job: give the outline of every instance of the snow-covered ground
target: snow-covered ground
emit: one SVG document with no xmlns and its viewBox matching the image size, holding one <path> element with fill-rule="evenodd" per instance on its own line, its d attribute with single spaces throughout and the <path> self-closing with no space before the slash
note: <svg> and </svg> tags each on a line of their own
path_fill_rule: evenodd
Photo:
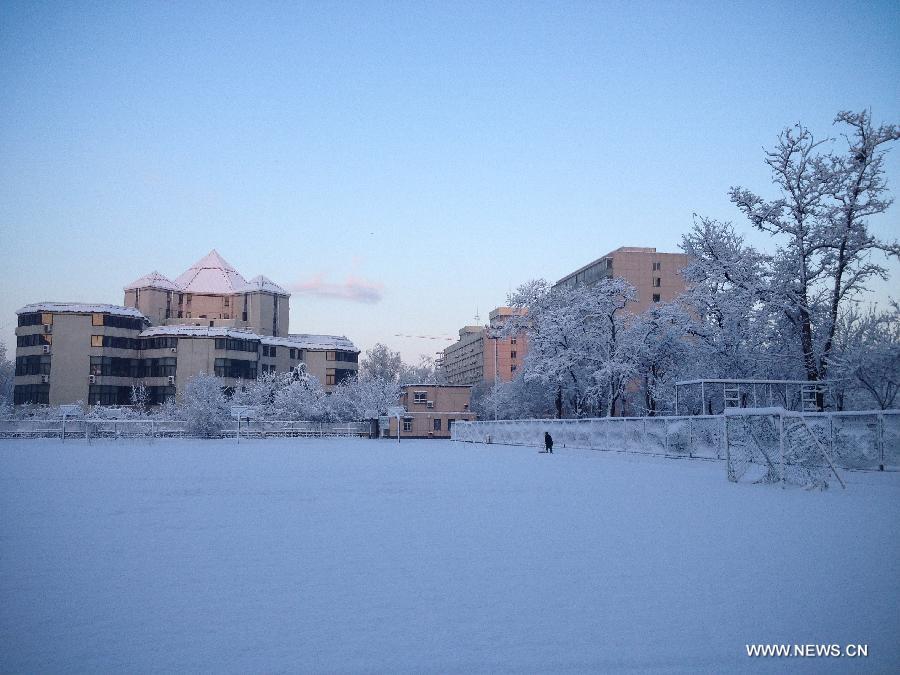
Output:
<svg viewBox="0 0 900 675">
<path fill-rule="evenodd" d="M 61 442 L 54 440 L 0 441 L 0 672 L 309 671 L 533 672 L 639 670 L 706 672 L 836 668 L 890 671 L 900 665 L 900 475 L 896 473 L 846 473 L 848 489 L 819 492 L 727 483 L 723 463 L 561 449 L 551 456 L 526 448 L 429 441 L 373 441 L 357 439 L 285 439 L 258 441 Z M 756 660 L 746 657 L 745 643 L 867 643 L 870 657 L 864 660 L 801 658 Z"/>
</svg>

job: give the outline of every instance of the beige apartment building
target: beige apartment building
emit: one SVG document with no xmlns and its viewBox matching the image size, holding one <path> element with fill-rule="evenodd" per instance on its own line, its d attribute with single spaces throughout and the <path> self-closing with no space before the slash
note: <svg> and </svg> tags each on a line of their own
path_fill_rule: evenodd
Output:
<svg viewBox="0 0 900 675">
<path fill-rule="evenodd" d="M 449 384 L 469 386 L 484 383 L 507 382 L 514 378 L 517 372 L 521 367 L 527 351 L 527 336 L 524 332 L 510 337 L 499 337 L 498 332 L 512 316 L 523 316 L 527 311 L 521 308 L 499 307 L 490 312 L 488 326 L 469 325 L 459 330 L 459 340 L 443 350 L 440 365 L 444 377 Z"/>
<path fill-rule="evenodd" d="M 124 305 L 136 308 L 156 325 L 191 325 L 232 328 L 248 328 L 261 335 L 283 336 L 288 334 L 289 318 L 289 293 L 267 277 L 260 275 L 248 281 L 214 250 L 172 281 L 155 270 L 124 287 Z"/>
<path fill-rule="evenodd" d="M 452 426 L 457 420 L 475 420 L 475 415 L 469 411 L 471 392 L 471 386 L 427 384 L 406 384 L 401 389 L 400 404 L 406 412 L 400 418 L 400 438 L 450 438 Z M 391 438 L 397 438 L 397 417 L 390 417 L 387 433 Z"/>
<path fill-rule="evenodd" d="M 660 253 L 654 248 L 632 247 L 621 247 L 564 277 L 555 284 L 554 288 L 572 287 L 578 284 L 592 285 L 603 279 L 615 277 L 628 281 L 637 290 L 637 300 L 629 303 L 627 307 L 632 313 L 641 313 L 656 303 L 672 301 L 686 290 L 686 284 L 680 272 L 689 264 L 689 255 L 677 253 Z"/>
<path fill-rule="evenodd" d="M 358 348 L 344 336 L 288 334 L 288 293 L 263 275 L 248 282 L 214 250 L 173 282 L 154 271 L 125 288 L 126 305 L 63 303 L 37 303 L 18 309 L 14 402 L 59 405 L 81 401 L 93 405 L 123 405 L 131 403 L 132 386 L 143 383 L 153 404 L 176 395 L 194 375 L 204 371 L 222 378 L 222 388 L 231 389 L 266 372 L 289 372 L 301 364 L 329 390 L 358 371 Z"/>
</svg>

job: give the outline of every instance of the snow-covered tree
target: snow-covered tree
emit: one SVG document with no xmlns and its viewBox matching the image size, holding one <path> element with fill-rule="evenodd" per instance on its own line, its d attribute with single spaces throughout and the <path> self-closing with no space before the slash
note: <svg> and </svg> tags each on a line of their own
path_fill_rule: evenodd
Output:
<svg viewBox="0 0 900 675">
<path fill-rule="evenodd" d="M 697 216 L 690 232 L 683 237 L 681 248 L 691 258 L 683 273 L 689 289 L 679 300 L 688 313 L 671 319 L 682 322 L 684 332 L 689 336 L 690 356 L 680 374 L 686 377 L 750 378 L 764 376 L 768 371 L 771 358 L 773 331 L 770 314 L 769 258 L 747 245 L 731 224 Z M 801 374 L 782 370 L 781 376 Z"/>
<path fill-rule="evenodd" d="M 294 371 L 293 375 L 279 379 L 284 384 L 276 389 L 273 406 L 274 416 L 279 419 L 290 420 L 325 421 L 329 419 L 329 411 L 326 399 L 327 395 L 317 377 L 308 374 L 304 366 Z"/>
<path fill-rule="evenodd" d="M 900 307 L 894 302 L 889 311 L 878 311 L 874 307 L 865 312 L 851 311 L 840 321 L 836 336 L 837 348 L 833 357 L 833 378 L 844 397 L 851 396 L 854 407 L 887 409 L 893 407 L 900 391 Z"/>
<path fill-rule="evenodd" d="M 214 376 L 201 372 L 188 380 L 184 391 L 181 409 L 181 416 L 187 423 L 187 432 L 193 435 L 204 437 L 213 437 L 218 435 L 225 426 L 229 418 L 229 407 L 221 386 L 221 379 Z"/>
<path fill-rule="evenodd" d="M 403 367 L 402 359 L 399 353 L 391 350 L 384 344 L 378 343 L 366 352 L 364 357 L 360 362 L 360 379 L 373 379 L 387 381 L 398 381 Z"/>
<path fill-rule="evenodd" d="M 134 413 L 138 416 L 142 416 L 148 412 L 150 401 L 150 392 L 142 381 L 137 384 L 132 386 L 131 391 L 131 402 L 134 407 Z"/>
<path fill-rule="evenodd" d="M 15 366 L 13 362 L 6 357 L 6 345 L 0 342 L 0 405 L 11 405 L 13 401 Z"/>
<path fill-rule="evenodd" d="M 601 411 L 610 415 L 627 384 L 634 375 L 634 356 L 627 347 L 625 325 L 627 313 L 623 310 L 627 302 L 635 298 L 635 289 L 622 279 L 606 279 L 592 286 L 583 285 L 553 290 L 545 280 L 533 280 L 519 287 L 507 300 L 512 307 L 527 307 L 528 315 L 510 318 L 499 332 L 499 336 L 528 331 L 529 350 L 524 362 L 523 377 L 526 382 L 539 382 L 555 395 L 557 416 L 581 416 Z"/>
<path fill-rule="evenodd" d="M 445 382 L 443 375 L 437 367 L 434 359 L 428 356 L 422 355 L 417 365 L 402 364 L 399 377 L 401 383 L 432 384 L 440 384 Z"/>
<path fill-rule="evenodd" d="M 885 212 L 892 201 L 886 197 L 883 162 L 887 144 L 900 138 L 900 128 L 894 125 L 872 126 L 870 112 L 840 112 L 834 122 L 850 129 L 843 136 L 847 146 L 842 153 L 832 152 L 830 139 L 816 140 L 808 128 L 798 124 L 782 131 L 774 148 L 765 155 L 778 196 L 770 201 L 742 187 L 733 187 L 730 192 L 731 199 L 746 216 L 754 227 L 775 237 L 779 247 L 771 262 L 768 303 L 782 321 L 781 337 L 795 343 L 794 351 L 799 353 L 808 380 L 821 380 L 827 377 L 838 321 L 848 303 L 865 290 L 865 283 L 872 278 L 886 278 L 886 269 L 870 258 L 872 252 L 900 255 L 897 243 L 878 240 L 868 231 L 868 217 Z"/>
</svg>

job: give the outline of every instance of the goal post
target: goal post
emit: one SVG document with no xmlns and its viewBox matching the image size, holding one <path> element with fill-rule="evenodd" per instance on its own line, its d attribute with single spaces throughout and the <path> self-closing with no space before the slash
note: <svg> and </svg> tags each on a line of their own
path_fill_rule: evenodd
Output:
<svg viewBox="0 0 900 675">
<path fill-rule="evenodd" d="M 846 487 L 835 466 L 826 443 L 819 439 L 815 430 L 807 423 L 802 414 L 779 407 L 766 408 L 736 408 L 725 411 L 725 441 L 728 479 L 733 482 L 763 483 L 800 486 L 812 489 L 827 489 L 830 480 L 835 479 L 842 488 Z"/>
</svg>

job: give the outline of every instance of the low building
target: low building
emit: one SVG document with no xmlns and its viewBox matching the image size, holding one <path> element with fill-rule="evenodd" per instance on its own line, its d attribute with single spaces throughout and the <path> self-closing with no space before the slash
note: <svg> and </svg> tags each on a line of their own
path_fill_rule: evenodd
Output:
<svg viewBox="0 0 900 675">
<path fill-rule="evenodd" d="M 527 311 L 521 308 L 499 307 L 490 312 L 488 326 L 469 325 L 459 330 L 459 340 L 443 350 L 440 365 L 444 379 L 450 384 L 471 386 L 483 383 L 493 384 L 497 382 L 506 382 L 514 378 L 521 367 L 527 351 L 527 334 L 522 332 L 510 337 L 500 337 L 500 331 L 509 319 L 514 316 L 523 316 Z"/>
<path fill-rule="evenodd" d="M 657 252 L 656 248 L 634 247 L 621 247 L 565 276 L 555 284 L 553 288 L 566 288 L 581 284 L 592 285 L 606 278 L 622 278 L 636 288 L 637 299 L 627 305 L 628 310 L 636 314 L 646 310 L 656 303 L 672 301 L 686 290 L 686 283 L 680 272 L 689 264 L 690 258 L 687 254 Z"/>
<path fill-rule="evenodd" d="M 469 411 L 471 392 L 471 386 L 437 384 L 406 384 L 401 389 L 400 404 L 405 411 L 400 420 L 400 438 L 450 438 L 452 426 L 457 420 L 475 420 L 475 414 Z M 388 435 L 393 438 L 398 437 L 397 417 L 391 417 L 389 421 Z"/>
<path fill-rule="evenodd" d="M 93 405 L 123 405 L 131 403 L 132 387 L 141 383 L 146 387 L 150 403 L 160 403 L 182 390 L 190 378 L 202 371 L 222 378 L 222 388 L 233 388 L 266 372 L 288 372 L 304 362 L 309 373 L 319 379 L 327 391 L 357 372 L 359 351 L 346 337 L 307 334 L 278 337 L 258 334 L 245 329 L 188 325 L 151 326 L 150 321 L 134 308 L 111 305 L 41 303 L 21 308 L 18 312 L 16 371 L 14 386 L 14 403 L 70 404 L 80 401 Z"/>
</svg>

